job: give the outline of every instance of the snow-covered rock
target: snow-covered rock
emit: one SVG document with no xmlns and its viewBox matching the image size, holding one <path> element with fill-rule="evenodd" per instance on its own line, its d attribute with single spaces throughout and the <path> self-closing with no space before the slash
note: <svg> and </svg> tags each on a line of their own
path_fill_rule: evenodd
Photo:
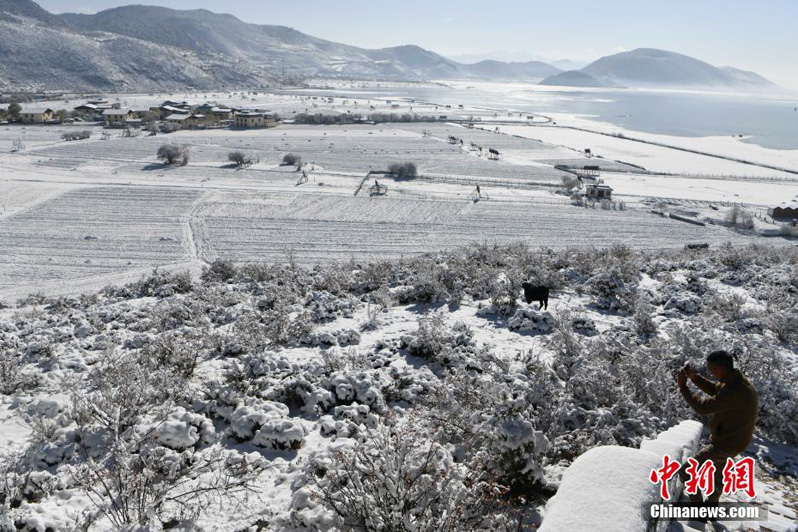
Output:
<svg viewBox="0 0 798 532">
<path fill-rule="evenodd" d="M 508 321 L 508 326 L 509 330 L 521 333 L 550 333 L 556 324 L 555 318 L 547 311 L 538 311 L 531 308 L 520 308 L 515 313 Z"/>
</svg>

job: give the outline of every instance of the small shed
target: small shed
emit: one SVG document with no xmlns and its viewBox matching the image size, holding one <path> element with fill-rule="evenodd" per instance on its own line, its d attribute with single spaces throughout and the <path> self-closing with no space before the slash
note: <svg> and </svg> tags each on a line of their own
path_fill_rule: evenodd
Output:
<svg viewBox="0 0 798 532">
<path fill-rule="evenodd" d="M 588 198 L 598 200 L 612 200 L 612 193 L 613 189 L 609 186 L 604 184 L 590 184 L 586 186 L 585 195 Z"/>
<path fill-rule="evenodd" d="M 600 166 L 594 165 L 584 165 L 581 169 L 577 168 L 576 171 L 578 177 L 590 179 L 597 179 L 600 175 Z"/>
<path fill-rule="evenodd" d="M 778 219 L 798 219 L 798 203 L 790 203 L 768 208 L 768 214 L 771 218 Z"/>
</svg>

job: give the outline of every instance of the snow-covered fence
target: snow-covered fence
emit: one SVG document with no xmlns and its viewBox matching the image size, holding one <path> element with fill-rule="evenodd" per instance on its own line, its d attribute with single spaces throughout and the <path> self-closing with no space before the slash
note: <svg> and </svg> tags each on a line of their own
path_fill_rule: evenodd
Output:
<svg viewBox="0 0 798 532">
<path fill-rule="evenodd" d="M 596 530 L 612 530 L 618 532 L 638 532 L 642 530 L 664 530 L 668 523 L 653 523 L 649 515 L 649 504 L 661 501 L 659 486 L 649 482 L 650 471 L 662 466 L 663 456 L 667 454 L 674 460 L 681 462 L 696 451 L 700 440 L 702 424 L 695 421 L 685 421 L 659 434 L 655 440 L 644 440 L 638 449 L 615 446 L 602 446 L 591 449 L 577 458 L 564 474 L 558 491 L 547 504 L 540 532 L 574 531 L 592 532 Z M 679 495 L 674 476 L 669 487 L 672 498 Z"/>
</svg>

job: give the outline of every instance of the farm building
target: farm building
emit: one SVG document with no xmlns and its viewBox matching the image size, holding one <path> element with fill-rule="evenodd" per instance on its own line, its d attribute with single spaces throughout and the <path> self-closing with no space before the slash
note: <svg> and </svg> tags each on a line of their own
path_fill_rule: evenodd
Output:
<svg viewBox="0 0 798 532">
<path fill-rule="evenodd" d="M 53 120 L 54 111 L 49 108 L 25 108 L 18 114 L 22 123 L 45 123 Z"/>
<path fill-rule="evenodd" d="M 771 218 L 798 219 L 798 203 L 794 203 L 790 204 L 786 204 L 769 208 L 768 210 L 768 214 Z"/>
<path fill-rule="evenodd" d="M 235 127 L 242 128 L 276 127 L 276 118 L 274 114 L 266 112 L 254 111 L 243 111 L 235 115 Z"/>
<path fill-rule="evenodd" d="M 105 109 L 102 113 L 103 118 L 107 126 L 113 126 L 128 125 L 134 122 L 137 122 L 138 117 L 134 111 L 130 109 Z"/>
<path fill-rule="evenodd" d="M 184 129 L 191 129 L 202 128 L 210 126 L 219 125 L 219 120 L 213 116 L 200 113 L 193 112 L 191 113 L 178 113 L 172 114 L 166 117 L 167 122 L 180 125 Z"/>
<path fill-rule="evenodd" d="M 591 199 L 606 200 L 610 200 L 612 195 L 612 190 L 613 190 L 610 186 L 602 184 L 590 184 L 586 186 L 585 196 Z"/>
<path fill-rule="evenodd" d="M 76 107 L 73 109 L 76 115 L 85 117 L 90 116 L 94 116 L 101 113 L 102 111 L 97 105 L 88 103 Z"/>
<path fill-rule="evenodd" d="M 149 111 L 152 115 L 158 119 L 162 120 L 170 115 L 177 114 L 187 114 L 190 112 L 188 108 L 177 107 L 166 105 L 159 106 L 150 107 Z"/>
</svg>

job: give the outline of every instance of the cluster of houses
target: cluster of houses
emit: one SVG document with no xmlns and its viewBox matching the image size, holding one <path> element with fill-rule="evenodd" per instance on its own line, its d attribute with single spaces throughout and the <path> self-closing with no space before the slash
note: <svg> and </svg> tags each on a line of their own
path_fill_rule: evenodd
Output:
<svg viewBox="0 0 798 532">
<path fill-rule="evenodd" d="M 124 108 L 118 103 L 110 103 L 106 100 L 95 99 L 73 108 L 73 116 L 89 121 L 104 121 L 105 127 L 112 128 L 140 127 L 144 124 L 158 121 L 172 124 L 181 129 L 198 129 L 228 127 L 243 128 L 262 128 L 275 127 L 277 123 L 277 116 L 269 111 L 257 109 L 244 109 L 223 107 L 212 103 L 206 103 L 199 105 L 191 105 L 187 102 L 168 100 L 159 105 L 143 109 Z M 19 119 L 22 123 L 43 124 L 56 121 L 54 109 L 45 107 L 39 108 L 24 108 L 19 115 Z"/>
</svg>

